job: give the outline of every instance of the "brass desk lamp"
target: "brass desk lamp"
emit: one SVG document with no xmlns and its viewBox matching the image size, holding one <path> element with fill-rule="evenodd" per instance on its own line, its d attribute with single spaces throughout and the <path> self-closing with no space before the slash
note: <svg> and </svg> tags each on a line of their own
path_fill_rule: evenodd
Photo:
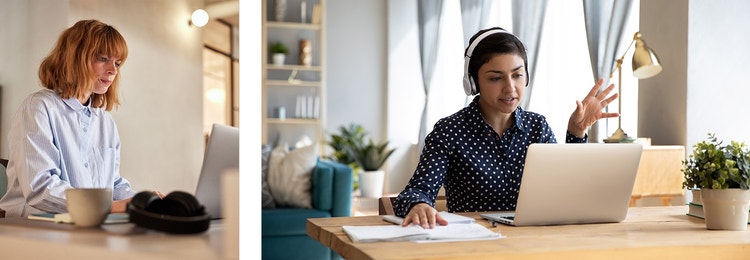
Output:
<svg viewBox="0 0 750 260">
<path fill-rule="evenodd" d="M 616 66 L 615 70 L 618 71 L 618 108 L 620 111 L 620 117 L 618 117 L 618 128 L 611 136 L 604 140 L 607 143 L 633 142 L 634 139 L 629 137 L 621 128 L 622 106 L 622 71 L 621 67 L 624 57 L 633 45 L 635 42 L 635 48 L 632 60 L 632 66 L 633 74 L 636 78 L 641 79 L 649 78 L 661 72 L 662 71 L 662 67 L 655 53 L 649 48 L 641 37 L 642 36 L 640 32 L 636 32 L 631 42 L 622 57 L 616 60 Z M 614 69 L 610 75 L 610 79 L 613 77 Z"/>
</svg>

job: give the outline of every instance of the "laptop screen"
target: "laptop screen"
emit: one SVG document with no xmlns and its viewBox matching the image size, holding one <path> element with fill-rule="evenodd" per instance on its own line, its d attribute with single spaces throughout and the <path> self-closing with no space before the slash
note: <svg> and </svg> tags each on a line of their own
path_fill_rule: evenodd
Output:
<svg viewBox="0 0 750 260">
<path fill-rule="evenodd" d="M 593 223 L 620 222 L 626 217 L 630 199 L 641 156 L 642 146 L 638 144 L 533 144 L 528 148 L 514 220 L 514 225 L 547 225 Z"/>
<path fill-rule="evenodd" d="M 195 195 L 199 202 L 205 206 L 206 212 L 214 219 L 222 218 L 221 201 L 221 176 L 226 170 L 239 168 L 239 129 L 235 127 L 217 124 L 214 124 L 209 138 Z"/>
</svg>

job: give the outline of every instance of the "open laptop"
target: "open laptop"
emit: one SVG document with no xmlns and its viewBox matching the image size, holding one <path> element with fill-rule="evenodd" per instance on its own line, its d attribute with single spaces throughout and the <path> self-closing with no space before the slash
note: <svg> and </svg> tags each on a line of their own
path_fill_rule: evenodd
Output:
<svg viewBox="0 0 750 260">
<path fill-rule="evenodd" d="M 515 212 L 509 213 L 485 213 L 479 215 L 490 221 L 494 227 L 498 223 L 519 226 L 529 226 L 620 222 L 625 219 L 642 151 L 641 144 L 601 144 L 531 144 L 528 149 Z"/>
<path fill-rule="evenodd" d="M 212 219 L 218 219 L 222 218 L 221 202 L 221 175 L 225 170 L 239 168 L 239 129 L 235 127 L 218 124 L 213 124 L 204 157 L 201 171 L 195 195 L 198 200 L 206 208 L 206 213 L 210 215 Z"/>
</svg>

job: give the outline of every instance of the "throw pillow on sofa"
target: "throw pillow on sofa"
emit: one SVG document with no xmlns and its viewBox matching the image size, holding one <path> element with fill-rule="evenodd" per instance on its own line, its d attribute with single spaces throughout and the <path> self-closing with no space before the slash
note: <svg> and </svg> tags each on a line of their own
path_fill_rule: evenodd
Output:
<svg viewBox="0 0 750 260">
<path fill-rule="evenodd" d="M 277 206 L 282 206 L 302 208 L 312 208 L 311 189 L 311 174 L 318 160 L 317 145 L 312 145 L 289 151 L 287 145 L 283 144 L 275 148 L 271 153 L 269 160 L 269 172 L 267 178 L 269 187 Z"/>
<path fill-rule="evenodd" d="M 268 172 L 268 163 L 271 153 L 272 149 L 272 145 L 262 145 L 262 208 L 275 208 L 276 204 L 274 200 L 268 184 L 267 178 Z"/>
</svg>

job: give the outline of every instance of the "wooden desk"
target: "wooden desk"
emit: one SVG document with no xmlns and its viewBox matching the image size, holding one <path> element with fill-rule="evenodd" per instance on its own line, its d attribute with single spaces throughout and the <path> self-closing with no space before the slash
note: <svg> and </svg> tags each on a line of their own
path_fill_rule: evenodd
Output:
<svg viewBox="0 0 750 260">
<path fill-rule="evenodd" d="M 0 258 L 5 259 L 178 259 L 227 259 L 226 255 L 223 251 L 223 224 L 219 221 L 213 221 L 208 231 L 199 234 L 183 235 L 175 235 L 144 229 L 131 224 L 110 224 L 104 225 L 100 228 L 88 229 L 78 228 L 69 224 L 57 224 L 49 222 L 28 220 L 21 218 L 0 218 Z"/>
<path fill-rule="evenodd" d="M 703 220 L 686 216 L 687 206 L 673 206 L 671 207 L 630 207 L 627 219 L 620 223 L 529 227 L 514 227 L 502 225 L 494 228 L 486 221 L 478 217 L 479 213 L 460 213 L 476 218 L 479 223 L 508 237 L 498 240 L 426 243 L 404 242 L 353 243 L 342 230 L 341 225 L 388 225 L 378 216 L 347 217 L 307 219 L 307 232 L 309 236 L 337 252 L 345 258 L 350 260 L 369 259 L 622 259 L 699 259 L 704 256 L 708 259 L 730 259 L 745 258 L 750 250 L 750 231 L 708 231 Z"/>
<path fill-rule="evenodd" d="M 631 197 L 630 206 L 635 206 L 637 200 L 643 197 L 657 197 L 661 198 L 663 207 L 671 205 L 672 198 L 684 195 L 684 191 L 682 187 L 683 175 L 681 171 L 682 167 L 682 162 L 685 158 L 685 151 L 684 146 L 672 145 L 656 145 L 652 146 L 644 146 L 640 162 Z"/>
</svg>

